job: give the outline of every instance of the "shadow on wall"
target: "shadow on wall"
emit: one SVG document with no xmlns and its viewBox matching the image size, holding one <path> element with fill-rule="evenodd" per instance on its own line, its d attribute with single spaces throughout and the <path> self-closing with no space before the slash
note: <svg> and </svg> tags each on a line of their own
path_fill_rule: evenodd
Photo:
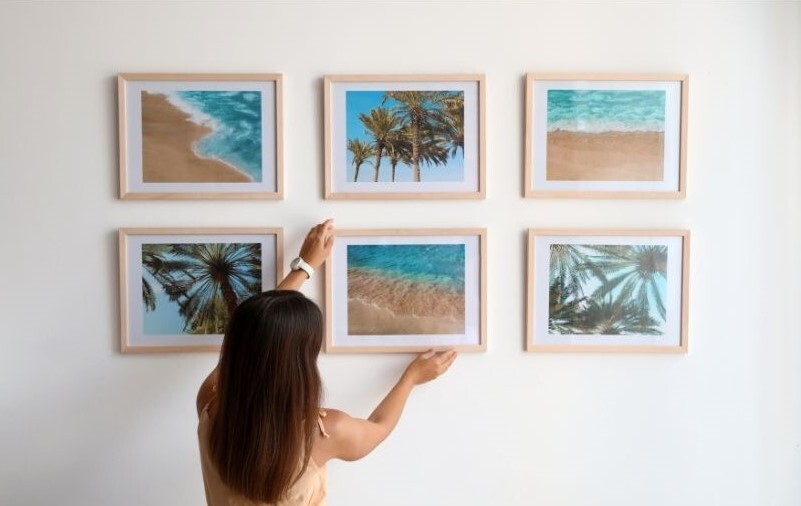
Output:
<svg viewBox="0 0 801 506">
<path fill-rule="evenodd" d="M 117 76 L 112 76 L 107 79 L 108 96 L 109 103 L 105 109 L 107 111 L 114 111 L 105 117 L 106 122 L 105 131 L 110 132 L 119 132 L 119 114 L 118 91 L 118 80 Z M 110 193 L 115 199 L 119 198 L 120 186 L 120 180 L 119 169 L 120 165 L 119 152 L 120 154 L 118 136 L 114 136 L 117 140 L 113 143 L 114 147 L 112 151 L 113 154 L 109 157 L 107 166 L 112 175 L 108 180 L 111 186 L 109 189 Z"/>
</svg>

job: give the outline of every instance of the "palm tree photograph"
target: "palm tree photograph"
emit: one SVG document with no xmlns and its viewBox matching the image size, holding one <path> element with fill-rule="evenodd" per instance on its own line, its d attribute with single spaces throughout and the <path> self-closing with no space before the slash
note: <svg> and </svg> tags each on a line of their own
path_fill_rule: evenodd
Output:
<svg viewBox="0 0 801 506">
<path fill-rule="evenodd" d="M 389 91 L 368 91 L 354 90 L 345 92 L 345 104 L 347 151 L 347 168 L 345 176 L 349 182 L 361 183 L 398 182 L 460 182 L 464 180 L 464 91 Z"/>
<path fill-rule="evenodd" d="M 143 244 L 141 249 L 142 273 L 143 333 L 148 335 L 203 334 L 222 334 L 233 311 L 240 302 L 262 290 L 262 245 L 258 243 L 173 243 L 169 244 Z"/>
<path fill-rule="evenodd" d="M 591 335 L 663 335 L 667 318 L 666 304 L 668 247 L 664 245 L 551 244 L 549 254 L 548 305 L 548 334 Z"/>
</svg>

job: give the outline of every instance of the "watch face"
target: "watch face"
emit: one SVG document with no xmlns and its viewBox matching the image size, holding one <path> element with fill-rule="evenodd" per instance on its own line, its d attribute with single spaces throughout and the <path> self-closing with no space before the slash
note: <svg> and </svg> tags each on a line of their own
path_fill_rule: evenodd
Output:
<svg viewBox="0 0 801 506">
<path fill-rule="evenodd" d="M 307 275 L 308 278 L 311 278 L 314 270 L 310 265 L 306 264 L 302 257 L 297 257 L 290 263 L 290 267 L 292 271 L 304 271 Z"/>
</svg>

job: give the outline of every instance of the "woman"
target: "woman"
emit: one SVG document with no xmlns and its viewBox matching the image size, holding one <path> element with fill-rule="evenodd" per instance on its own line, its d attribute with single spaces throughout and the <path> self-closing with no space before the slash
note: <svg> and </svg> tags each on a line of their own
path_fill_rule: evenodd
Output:
<svg viewBox="0 0 801 506">
<path fill-rule="evenodd" d="M 223 343 L 218 366 L 201 385 L 197 399 L 199 419 L 198 431 L 202 468 L 207 501 L 210 506 L 255 505 L 325 505 L 326 483 L 325 463 L 331 459 L 356 460 L 368 454 L 388 436 L 398 422 L 406 401 L 414 386 L 430 381 L 445 372 L 457 357 L 454 351 L 424 353 L 411 362 L 397 383 L 367 419 L 354 418 L 341 411 L 320 408 L 322 386 L 316 362 L 322 343 L 323 320 L 319 307 L 297 291 L 316 268 L 323 264 L 333 245 L 333 221 L 329 220 L 312 228 L 305 239 L 298 258 L 292 264 L 293 269 L 275 290 L 256 295 L 240 304 L 231 317 Z"/>
</svg>

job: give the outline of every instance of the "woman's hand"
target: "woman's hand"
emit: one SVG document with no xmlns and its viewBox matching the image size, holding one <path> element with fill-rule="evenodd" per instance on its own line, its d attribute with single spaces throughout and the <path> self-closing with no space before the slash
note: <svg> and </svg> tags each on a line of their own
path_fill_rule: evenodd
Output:
<svg viewBox="0 0 801 506">
<path fill-rule="evenodd" d="M 445 373 L 455 360 L 457 356 L 456 350 L 452 349 L 437 353 L 433 349 L 419 355 L 416 359 L 411 362 L 404 373 L 404 377 L 415 385 L 419 385 L 425 383 L 434 379 Z"/>
<path fill-rule="evenodd" d="M 317 270 L 325 261 L 329 255 L 333 246 L 334 236 L 333 220 L 329 219 L 324 222 L 312 227 L 308 233 L 301 247 L 299 256 L 314 269 Z M 290 271 L 282 281 L 277 285 L 276 289 L 281 290 L 299 290 L 308 277 L 307 273 L 301 269 L 294 271 Z"/>
<path fill-rule="evenodd" d="M 299 255 L 303 260 L 317 270 L 325 261 L 329 255 L 333 246 L 334 238 L 334 232 L 333 219 L 329 219 L 311 228 L 304 241 L 301 247 Z"/>
</svg>

